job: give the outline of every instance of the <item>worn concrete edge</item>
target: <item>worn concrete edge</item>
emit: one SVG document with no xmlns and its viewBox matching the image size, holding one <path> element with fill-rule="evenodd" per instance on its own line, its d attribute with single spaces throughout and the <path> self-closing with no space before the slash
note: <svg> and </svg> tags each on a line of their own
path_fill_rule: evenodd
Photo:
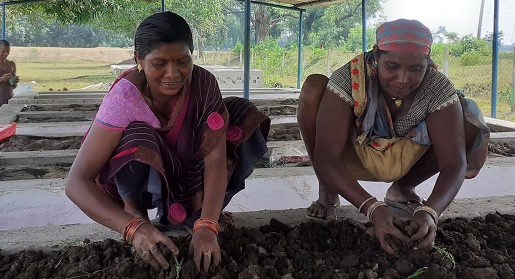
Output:
<svg viewBox="0 0 515 279">
<path fill-rule="evenodd" d="M 26 249 L 49 251 L 66 248 L 71 245 L 82 245 L 85 238 L 94 241 L 101 241 L 109 238 L 117 240 L 122 240 L 119 234 L 98 224 L 80 224 L 42 227 L 0 231 L 0 247 L 2 254 L 7 255 Z M 490 213 L 515 214 L 515 196 L 472 198 L 455 200 L 444 213 L 442 219 L 459 217 L 468 218 L 480 217 Z M 305 216 L 305 208 L 282 210 L 269 210 L 234 213 L 236 227 L 252 228 L 269 224 L 270 220 L 274 218 L 290 226 L 294 226 L 315 219 Z M 339 206 L 338 211 L 339 219 L 351 218 L 361 222 L 366 222 L 366 218 L 352 206 Z M 175 237 L 187 235 L 187 231 L 172 231 L 168 234 Z M 314 220 L 320 222 L 324 221 Z"/>
<path fill-rule="evenodd" d="M 25 180 L 3 181 L 0 187 L 0 191 L 12 191 L 32 189 L 45 189 L 59 191 L 65 186 L 66 180 L 65 178 L 53 178 L 51 179 L 35 179 Z M 256 168 L 248 179 L 292 177 L 299 176 L 311 176 L 315 174 L 313 168 L 308 166 L 309 167 L 288 167 L 266 168 Z M 489 157 L 484 166 L 511 166 L 515 167 L 515 157 L 503 157 Z"/>
<path fill-rule="evenodd" d="M 490 136 L 490 142 L 492 143 L 511 142 L 515 141 L 515 132 L 498 132 L 494 133 L 491 133 Z"/>
<path fill-rule="evenodd" d="M 84 118 L 85 117 L 93 117 L 96 115 L 97 111 L 27 111 L 23 112 L 19 112 L 18 115 L 19 116 L 34 118 L 40 119 L 41 118 L 49 118 L 47 117 L 59 118 L 80 117 Z"/>
<path fill-rule="evenodd" d="M 69 149 L 67 150 L 56 150 L 34 151 L 18 151 L 0 152 L 0 166 L 13 165 L 25 165 L 29 164 L 34 165 L 46 165 L 51 164 L 72 162 L 77 154 L 79 149 Z M 304 148 L 304 142 L 299 140 L 300 141 L 271 141 L 267 143 L 270 152 L 274 149 L 283 146 L 290 146 L 296 148 Z"/>
<path fill-rule="evenodd" d="M 17 104 L 17 105 L 9 103 L 9 104 L 4 105 L 0 106 L 0 125 L 3 124 L 9 124 L 16 121 L 18 117 L 17 114 L 19 112 L 23 109 L 24 106 L 22 105 Z"/>
<path fill-rule="evenodd" d="M 506 128 L 512 130 L 510 131 L 515 131 L 515 122 L 499 119 L 487 117 L 484 117 L 486 123 L 490 126 L 496 128 Z"/>
<path fill-rule="evenodd" d="M 43 166 L 57 164 L 71 164 L 74 160 L 77 154 L 78 149 L 72 149 L 70 150 L 63 150 L 41 151 L 33 151 L 11 152 L 0 152 L 0 166 L 25 165 L 36 165 Z"/>
</svg>

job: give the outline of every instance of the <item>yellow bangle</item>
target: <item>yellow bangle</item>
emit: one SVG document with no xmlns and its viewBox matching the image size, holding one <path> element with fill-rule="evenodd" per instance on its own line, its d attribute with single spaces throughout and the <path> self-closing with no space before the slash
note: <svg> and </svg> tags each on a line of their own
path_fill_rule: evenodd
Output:
<svg viewBox="0 0 515 279">
<path fill-rule="evenodd" d="M 372 222 L 372 215 L 375 210 L 379 207 L 381 206 L 385 206 L 388 207 L 386 203 L 382 201 L 377 201 L 368 207 L 366 216 L 369 221 Z"/>
<path fill-rule="evenodd" d="M 438 215 L 434 209 L 433 210 L 430 206 L 422 205 L 424 206 L 419 206 L 414 210 L 413 215 L 414 216 L 417 212 L 422 211 L 429 213 L 433 219 L 436 226 L 438 223 Z"/>
<path fill-rule="evenodd" d="M 376 197 L 372 196 L 366 199 L 366 200 L 362 202 L 358 208 L 358 211 L 361 213 L 362 208 L 366 205 L 365 204 L 371 200 L 376 199 L 374 198 Z"/>
</svg>

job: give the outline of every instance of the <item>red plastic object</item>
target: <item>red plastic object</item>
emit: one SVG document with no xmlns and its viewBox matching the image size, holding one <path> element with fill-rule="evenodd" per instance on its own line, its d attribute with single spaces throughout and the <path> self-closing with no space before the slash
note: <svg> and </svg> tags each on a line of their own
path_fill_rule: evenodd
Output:
<svg viewBox="0 0 515 279">
<path fill-rule="evenodd" d="M 0 125 L 0 142 L 1 142 L 9 138 L 10 137 L 15 135 L 16 131 L 16 122 L 13 122 L 13 123 L 6 125 Z"/>
</svg>

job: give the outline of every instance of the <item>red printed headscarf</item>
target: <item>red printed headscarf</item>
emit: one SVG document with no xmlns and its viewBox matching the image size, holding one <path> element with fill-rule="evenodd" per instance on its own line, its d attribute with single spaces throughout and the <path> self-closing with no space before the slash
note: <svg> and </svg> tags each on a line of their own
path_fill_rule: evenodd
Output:
<svg viewBox="0 0 515 279">
<path fill-rule="evenodd" d="M 378 27 L 376 31 L 376 42 L 379 49 L 386 51 L 402 51 L 419 53 L 429 55 L 431 49 L 432 39 L 432 35 L 430 30 L 420 22 L 416 20 L 398 19 L 398 20 L 387 22 Z"/>
</svg>

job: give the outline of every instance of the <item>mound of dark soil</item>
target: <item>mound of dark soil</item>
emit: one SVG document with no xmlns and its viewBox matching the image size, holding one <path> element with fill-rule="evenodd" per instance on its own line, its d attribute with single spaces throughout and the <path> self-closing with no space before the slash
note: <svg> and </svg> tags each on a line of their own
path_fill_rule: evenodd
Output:
<svg viewBox="0 0 515 279">
<path fill-rule="evenodd" d="M 16 165 L 0 166 L 0 181 L 24 180 L 37 179 L 66 178 L 68 174 L 71 164 L 53 164 L 51 165 Z"/>
<path fill-rule="evenodd" d="M 266 106 L 258 107 L 258 109 L 268 116 L 289 115 L 289 116 L 298 114 L 297 113 L 297 106 L 283 105 L 281 106 Z"/>
<path fill-rule="evenodd" d="M 50 105 L 46 106 L 32 105 L 24 107 L 21 111 L 23 112 L 28 111 L 72 111 L 70 112 L 79 111 L 97 111 L 99 107 L 99 105 L 93 104 L 70 104 L 68 105 Z"/>
<path fill-rule="evenodd" d="M 24 251 L 13 255 L 0 257 L 0 278 L 7 278 L 218 278 L 317 278 L 413 278 L 418 271 L 417 279 L 434 278 L 515 278 L 515 215 L 490 214 L 483 218 L 465 219 L 461 218 L 445 220 L 440 224 L 435 249 L 431 250 L 416 250 L 404 248 L 394 258 L 383 252 L 369 225 L 350 220 L 322 223 L 310 221 L 291 228 L 273 218 L 267 226 L 259 228 L 236 228 L 230 225 L 219 237 L 222 253 L 222 263 L 217 267 L 212 267 L 208 273 L 194 271 L 193 262 L 187 255 L 190 237 L 172 239 L 181 250 L 182 266 L 178 277 L 175 272 L 174 261 L 166 252 L 173 270 L 168 272 L 153 268 L 133 255 L 129 245 L 109 239 L 99 242 L 70 247 L 49 254 L 38 251 Z"/>
<path fill-rule="evenodd" d="M 23 116 L 19 116 L 17 120 L 15 121 L 18 123 L 38 123 L 59 122 L 74 122 L 87 121 L 91 122 L 93 119 L 93 117 L 76 116 L 60 117 L 39 117 Z"/>
<path fill-rule="evenodd" d="M 60 137 L 49 137 L 29 136 L 25 136 L 19 135 L 10 138 L 4 142 L 0 143 L 0 151 L 5 152 L 32 151 L 54 150 L 58 150 L 79 149 L 82 138 L 82 136 Z"/>
<path fill-rule="evenodd" d="M 513 142 L 502 142 L 498 143 L 490 143 L 489 146 L 489 150 L 490 152 L 504 156 L 511 157 L 515 157 L 515 143 Z"/>
<path fill-rule="evenodd" d="M 300 130 L 297 123 L 284 123 L 280 124 L 274 124 L 270 126 L 269 136 L 268 137 L 268 141 L 284 141 L 301 140 Z"/>
<path fill-rule="evenodd" d="M 257 100 L 252 100 L 252 103 L 259 107 L 260 106 L 268 106 L 287 105 L 291 105 L 295 106 L 298 105 L 298 99 L 282 99 L 277 100 L 271 99 L 255 99 Z"/>
</svg>

